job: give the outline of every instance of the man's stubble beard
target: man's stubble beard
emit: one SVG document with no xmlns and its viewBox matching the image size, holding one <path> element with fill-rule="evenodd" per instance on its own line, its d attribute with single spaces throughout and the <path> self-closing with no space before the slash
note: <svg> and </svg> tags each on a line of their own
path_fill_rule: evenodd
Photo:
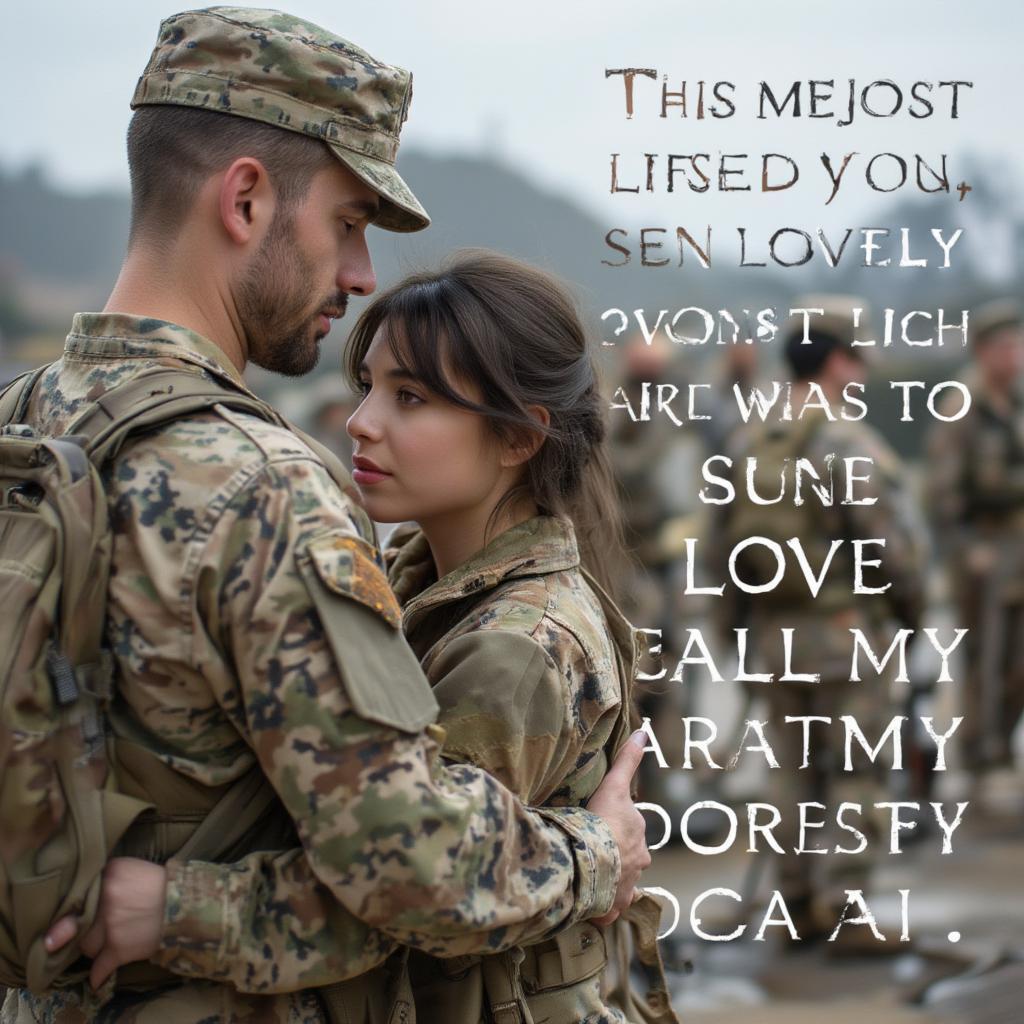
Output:
<svg viewBox="0 0 1024 1024">
<path fill-rule="evenodd" d="M 304 376 L 316 366 L 320 354 L 316 325 L 322 308 L 344 308 L 345 296 L 334 294 L 311 309 L 311 296 L 308 283 L 314 276 L 314 265 L 303 255 L 294 239 L 294 218 L 288 211 L 277 211 L 267 234 L 239 286 L 237 300 L 238 315 L 247 340 L 249 361 L 267 370 L 291 377 Z"/>
</svg>

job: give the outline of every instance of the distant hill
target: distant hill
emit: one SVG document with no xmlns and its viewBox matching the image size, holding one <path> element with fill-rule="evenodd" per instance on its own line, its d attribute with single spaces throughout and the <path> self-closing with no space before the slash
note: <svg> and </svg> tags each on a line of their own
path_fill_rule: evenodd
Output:
<svg viewBox="0 0 1024 1024">
<path fill-rule="evenodd" d="M 111 282 L 120 265 L 129 224 L 129 202 L 124 192 L 107 191 L 81 195 L 70 194 L 51 186 L 40 167 L 34 165 L 15 173 L 0 169 L 0 259 L 10 272 L 76 284 Z"/>
<path fill-rule="evenodd" d="M 583 307 L 595 313 L 612 304 L 627 304 L 633 307 L 679 302 L 688 291 L 687 302 L 694 302 L 714 276 L 720 292 L 726 275 L 705 273 L 690 283 L 680 275 L 643 271 L 634 266 L 613 270 L 600 263 L 608 253 L 602 238 L 609 225 L 603 225 L 570 198 L 542 190 L 514 169 L 487 158 L 468 156 L 436 156 L 412 151 L 402 157 L 400 168 L 430 212 L 434 223 L 427 231 L 406 237 L 375 231 L 371 243 L 380 284 L 386 285 L 412 268 L 432 265 L 455 248 L 470 246 L 492 247 L 525 258 L 561 275 L 577 287 Z M 50 320 L 64 321 L 74 307 L 65 308 L 59 294 L 42 303 L 31 298 L 41 287 L 75 295 L 105 292 L 117 274 L 128 232 L 129 202 L 124 193 L 69 194 L 51 185 L 39 166 L 16 172 L 0 170 L 0 299 L 16 290 L 28 300 L 19 317 L 9 310 L 5 318 L 0 300 L 0 329 L 14 339 L 49 325 Z"/>
</svg>

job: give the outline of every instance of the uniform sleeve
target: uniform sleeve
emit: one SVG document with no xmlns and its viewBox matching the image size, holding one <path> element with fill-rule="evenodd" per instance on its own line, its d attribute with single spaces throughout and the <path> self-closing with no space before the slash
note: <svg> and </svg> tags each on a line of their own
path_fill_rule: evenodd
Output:
<svg viewBox="0 0 1024 1024">
<path fill-rule="evenodd" d="M 967 531 L 967 501 L 968 459 L 974 457 L 973 440 L 969 435 L 969 420 L 962 419 L 955 421 L 932 424 L 927 436 L 926 449 L 926 506 L 938 540 L 946 550 L 955 550 L 963 545 Z"/>
<path fill-rule="evenodd" d="M 208 541 L 197 572 L 196 662 L 206 670 L 222 707 L 238 725 L 296 827 L 303 850 L 254 854 L 234 865 L 170 862 L 160 963 L 179 973 L 227 981 L 248 992 L 280 991 L 324 984 L 360 973 L 387 954 L 395 940 L 443 957 L 486 951 L 540 939 L 562 926 L 609 910 L 618 876 L 618 855 L 611 835 L 598 818 L 578 809 L 529 813 L 505 787 L 476 767 L 444 764 L 424 728 L 436 709 L 428 684 L 400 633 L 396 607 L 372 548 L 352 531 L 344 500 L 317 462 L 294 460 L 270 466 L 229 504 Z"/>
<path fill-rule="evenodd" d="M 570 738 L 566 725 L 566 703 L 557 667 L 548 653 L 527 635 L 495 630 L 475 630 L 449 643 L 429 672 L 440 707 L 439 723 L 445 729 L 444 757 L 480 766 L 527 803 L 543 803 L 554 789 L 562 762 L 561 754 Z"/>
<path fill-rule="evenodd" d="M 858 504 L 838 504 L 850 540 L 884 538 L 885 546 L 880 555 L 881 567 L 865 570 L 864 579 L 867 586 L 889 586 L 884 595 L 890 614 L 906 627 L 917 628 L 924 603 L 924 576 L 925 528 L 906 483 L 906 474 L 900 460 L 879 435 L 872 432 L 860 439 L 842 438 L 837 446 L 837 460 L 853 456 L 866 456 L 872 459 L 871 466 L 855 463 L 856 474 L 868 476 L 868 480 L 856 483 L 854 491 Z M 866 499 L 874 499 L 871 503 L 859 503 Z"/>
<path fill-rule="evenodd" d="M 482 767 L 529 804 L 559 800 L 561 786 L 569 775 L 575 776 L 574 790 L 590 794 L 607 770 L 604 748 L 615 721 L 619 699 L 616 693 L 606 692 L 588 669 L 581 650 L 571 638 L 557 630 L 545 645 L 530 635 L 495 629 L 478 629 L 450 641 L 428 671 L 440 709 L 440 723 L 445 730 L 444 757 Z"/>
</svg>

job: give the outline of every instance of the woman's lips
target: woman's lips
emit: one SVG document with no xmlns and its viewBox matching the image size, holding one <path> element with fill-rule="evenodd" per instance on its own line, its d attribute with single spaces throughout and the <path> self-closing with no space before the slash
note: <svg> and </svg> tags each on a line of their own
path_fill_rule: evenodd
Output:
<svg viewBox="0 0 1024 1024">
<path fill-rule="evenodd" d="M 384 471 L 370 460 L 356 455 L 353 459 L 353 479 L 357 484 L 368 485 L 378 483 L 392 475 Z"/>
</svg>

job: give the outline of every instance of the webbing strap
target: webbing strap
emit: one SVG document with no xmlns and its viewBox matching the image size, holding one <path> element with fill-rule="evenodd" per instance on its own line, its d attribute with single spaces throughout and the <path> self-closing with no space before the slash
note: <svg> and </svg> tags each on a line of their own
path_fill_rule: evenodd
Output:
<svg viewBox="0 0 1024 1024">
<path fill-rule="evenodd" d="M 265 420 L 285 426 L 283 419 L 265 402 L 240 390 L 232 391 L 226 385 L 185 370 L 161 367 L 138 375 L 113 388 L 88 406 L 68 427 L 68 433 L 85 437 L 91 458 L 98 464 L 115 455 L 131 432 L 149 428 L 197 412 L 211 410 L 218 404 L 252 413 Z"/>
<path fill-rule="evenodd" d="M 230 786 L 214 807 L 201 821 L 192 835 L 174 855 L 177 860 L 224 861 L 227 852 L 239 846 L 262 822 L 276 802 L 276 793 L 257 762 L 247 773 Z"/>
<path fill-rule="evenodd" d="M 524 951 L 518 947 L 513 947 L 502 954 L 483 957 L 481 961 L 483 983 L 494 1024 L 533 1024 L 533 1019 L 526 1002 L 518 970 L 524 959 Z"/>
<path fill-rule="evenodd" d="M 16 378 L 6 386 L 0 396 L 0 427 L 13 423 L 22 422 L 30 399 L 36 385 L 43 374 L 48 368 L 48 364 L 25 373 Z"/>
<path fill-rule="evenodd" d="M 671 1002 L 671 995 L 657 938 L 661 917 L 661 907 L 653 897 L 646 893 L 634 903 L 622 914 L 621 919 L 627 923 L 632 931 L 636 960 L 647 982 L 647 990 L 639 1008 L 642 1019 L 648 1024 L 680 1024 Z M 628 985 L 629 969 L 627 964 L 624 976 Z"/>
</svg>

